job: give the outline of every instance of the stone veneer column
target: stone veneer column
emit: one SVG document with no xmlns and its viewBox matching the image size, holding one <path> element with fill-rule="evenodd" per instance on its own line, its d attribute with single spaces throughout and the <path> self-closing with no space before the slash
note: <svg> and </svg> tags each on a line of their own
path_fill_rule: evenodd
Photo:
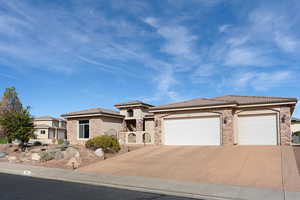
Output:
<svg viewBox="0 0 300 200">
<path fill-rule="evenodd" d="M 280 110 L 279 122 L 280 126 L 279 125 L 280 137 L 280 144 L 283 145 L 290 145 L 291 141 L 291 108 L 289 107 L 281 107 Z M 285 121 L 283 122 L 282 123 L 282 119 L 285 115 Z"/>
<path fill-rule="evenodd" d="M 159 114 L 155 114 L 154 119 L 154 127 L 155 131 L 154 134 L 154 144 L 158 145 L 162 144 L 162 119 L 161 119 L 163 115 Z"/>
<path fill-rule="evenodd" d="M 233 115 L 233 110 L 231 109 L 227 109 L 222 111 L 221 125 L 222 129 L 222 145 L 234 145 L 234 128 L 233 124 L 234 120 Z M 224 121 L 226 118 L 226 123 L 224 123 Z"/>
<path fill-rule="evenodd" d="M 143 119 L 136 119 L 136 131 L 143 131 Z"/>
</svg>

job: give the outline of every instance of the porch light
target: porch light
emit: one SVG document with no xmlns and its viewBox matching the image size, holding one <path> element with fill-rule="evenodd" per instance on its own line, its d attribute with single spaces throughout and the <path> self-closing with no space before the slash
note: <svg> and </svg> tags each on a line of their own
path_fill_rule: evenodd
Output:
<svg viewBox="0 0 300 200">
<path fill-rule="evenodd" d="M 284 114 L 281 118 L 281 122 L 284 123 L 285 123 L 287 116 L 285 115 Z"/>
<path fill-rule="evenodd" d="M 223 122 L 225 124 L 227 124 L 228 120 L 228 118 L 226 117 L 224 117 Z"/>
</svg>

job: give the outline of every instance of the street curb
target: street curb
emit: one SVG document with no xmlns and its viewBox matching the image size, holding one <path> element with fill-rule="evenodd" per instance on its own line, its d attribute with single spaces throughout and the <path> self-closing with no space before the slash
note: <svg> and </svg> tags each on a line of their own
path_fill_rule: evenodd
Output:
<svg viewBox="0 0 300 200">
<path fill-rule="evenodd" d="M 8 163 L 0 163 L 0 172 L 10 174 L 53 180 L 87 184 L 99 186 L 111 187 L 121 189 L 125 189 L 135 191 L 182 197 L 199 199 L 214 200 L 232 200 L 265 199 L 280 200 L 284 199 L 282 195 L 282 191 L 272 190 L 267 190 L 234 186 L 217 185 L 204 183 L 177 182 L 173 181 L 139 177 L 133 177 L 109 175 L 90 173 L 53 168 L 47 168 L 43 167 Z M 23 171 L 31 171 L 26 173 Z M 242 199 L 238 196 L 244 197 Z M 260 194 L 255 196 L 256 193 Z M 202 194 L 200 189 L 202 189 Z M 224 195 L 219 195 L 223 193 Z"/>
</svg>

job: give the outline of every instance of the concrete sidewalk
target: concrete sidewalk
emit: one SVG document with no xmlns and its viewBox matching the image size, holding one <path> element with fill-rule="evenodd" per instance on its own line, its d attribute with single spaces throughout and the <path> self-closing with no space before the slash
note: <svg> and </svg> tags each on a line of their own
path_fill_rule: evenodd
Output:
<svg viewBox="0 0 300 200">
<path fill-rule="evenodd" d="M 161 179 L 127 176 L 122 176 L 90 173 L 50 168 L 46 168 L 34 166 L 5 163 L 0 163 L 0 173 L 5 173 L 18 175 L 22 175 L 40 178 L 59 180 L 103 186 L 112 187 L 137 191 L 154 193 L 201 199 L 229 199 L 262 200 L 260 199 L 269 200 L 293 200 L 300 199 L 300 193 L 296 192 L 289 192 L 281 190 L 265 189 L 247 187 L 223 185 L 219 184 L 211 184 L 195 182 L 189 182 L 165 180 Z"/>
</svg>

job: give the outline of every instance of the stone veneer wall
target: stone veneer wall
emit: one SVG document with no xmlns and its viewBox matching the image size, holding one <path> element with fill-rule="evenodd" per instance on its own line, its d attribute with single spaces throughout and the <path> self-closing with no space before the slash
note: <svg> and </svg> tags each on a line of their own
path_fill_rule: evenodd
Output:
<svg viewBox="0 0 300 200">
<path fill-rule="evenodd" d="M 281 107 L 280 110 L 279 124 L 280 134 L 280 144 L 283 145 L 290 145 L 291 143 L 291 108 L 287 106 L 285 107 Z M 281 120 L 284 115 L 286 117 L 284 122 Z"/>
</svg>

